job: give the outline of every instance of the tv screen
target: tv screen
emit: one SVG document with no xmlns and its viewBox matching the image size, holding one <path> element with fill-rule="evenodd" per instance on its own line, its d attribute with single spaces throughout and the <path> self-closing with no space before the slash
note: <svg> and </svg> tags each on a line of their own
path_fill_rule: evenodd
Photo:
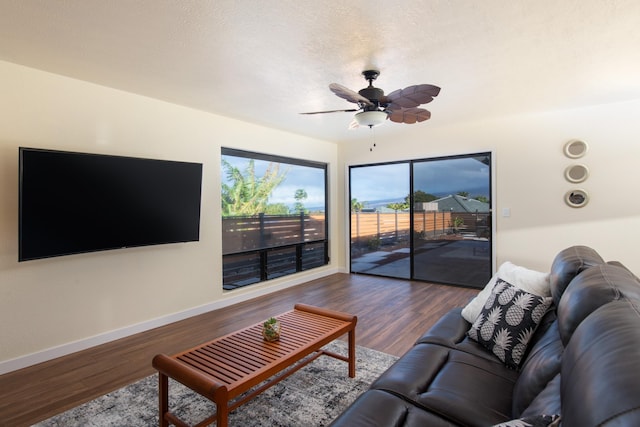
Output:
<svg viewBox="0 0 640 427">
<path fill-rule="evenodd" d="M 38 149 L 19 147 L 19 261 L 29 260 L 120 248 L 193 241 L 199 241 L 202 164 Z"/>
</svg>

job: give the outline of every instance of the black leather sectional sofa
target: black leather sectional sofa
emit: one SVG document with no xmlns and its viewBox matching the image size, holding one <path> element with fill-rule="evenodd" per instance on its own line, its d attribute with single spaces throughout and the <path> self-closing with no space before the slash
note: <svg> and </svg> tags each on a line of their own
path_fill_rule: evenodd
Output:
<svg viewBox="0 0 640 427">
<path fill-rule="evenodd" d="M 364 393 L 332 423 L 333 427 L 412 426 L 467 426 L 518 425 L 607 426 L 640 426 L 640 281 L 620 263 L 612 262 L 606 263 L 595 250 L 584 246 L 574 246 L 561 251 L 554 260 L 548 278 L 551 304 L 535 329 L 517 366 L 507 366 L 500 349 L 496 353 L 468 336 L 472 324 L 461 316 L 462 308 L 452 310 L 421 337 L 414 346 L 372 384 L 369 390 Z M 485 303 L 483 307 L 484 319 L 491 312 Z M 524 420 L 530 424 L 517 423 L 516 419 Z"/>
</svg>

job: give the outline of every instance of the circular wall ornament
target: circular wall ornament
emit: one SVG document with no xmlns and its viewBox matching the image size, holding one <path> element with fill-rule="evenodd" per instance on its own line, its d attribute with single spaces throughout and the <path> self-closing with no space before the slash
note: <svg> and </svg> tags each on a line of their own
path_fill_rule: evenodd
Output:
<svg viewBox="0 0 640 427">
<path fill-rule="evenodd" d="M 589 199 L 588 193 L 584 190 L 580 189 L 574 189 L 568 191 L 565 195 L 565 202 L 570 206 L 575 208 L 579 208 L 583 207 L 588 203 Z"/>
<path fill-rule="evenodd" d="M 570 182 L 575 183 L 579 183 L 585 181 L 589 176 L 589 171 L 586 165 L 581 164 L 569 165 L 565 170 L 565 178 Z"/>
<path fill-rule="evenodd" d="M 586 153 L 588 149 L 588 145 L 584 141 L 575 139 L 567 142 L 564 147 L 564 152 L 567 157 L 575 159 L 583 157 Z"/>
</svg>

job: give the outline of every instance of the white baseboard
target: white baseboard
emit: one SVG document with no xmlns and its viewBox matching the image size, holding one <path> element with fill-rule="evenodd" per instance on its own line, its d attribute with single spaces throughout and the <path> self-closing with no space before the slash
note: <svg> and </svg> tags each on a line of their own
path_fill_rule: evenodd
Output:
<svg viewBox="0 0 640 427">
<path fill-rule="evenodd" d="M 307 274 L 300 278 L 296 278 L 268 287 L 258 289 L 232 297 L 210 303 L 183 311 L 100 334 L 84 339 L 49 348 L 38 352 L 0 362 L 0 375 L 54 359 L 142 332 L 192 317 L 201 314 L 255 298 L 280 290 L 299 285 L 306 282 L 336 273 L 345 273 L 344 269 L 335 268 L 325 269 L 317 273 Z"/>
</svg>

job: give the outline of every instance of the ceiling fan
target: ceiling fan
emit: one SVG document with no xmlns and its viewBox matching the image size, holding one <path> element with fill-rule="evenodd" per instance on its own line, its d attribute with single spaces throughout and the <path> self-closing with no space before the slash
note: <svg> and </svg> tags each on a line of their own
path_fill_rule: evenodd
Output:
<svg viewBox="0 0 640 427">
<path fill-rule="evenodd" d="M 336 83 L 331 83 L 328 88 L 339 97 L 359 105 L 357 109 L 334 110 L 302 113 L 300 114 L 318 114 L 340 112 L 357 112 L 354 117 L 355 123 L 350 127 L 364 126 L 373 127 L 381 124 L 388 119 L 393 122 L 411 124 L 428 120 L 431 116 L 430 111 L 417 107 L 430 102 L 441 92 L 439 87 L 427 84 L 422 84 L 410 86 L 404 89 L 398 89 L 385 96 L 383 89 L 374 87 L 372 83 L 381 73 L 377 70 L 367 70 L 362 72 L 365 79 L 369 82 L 369 86 L 356 92 Z"/>
</svg>

